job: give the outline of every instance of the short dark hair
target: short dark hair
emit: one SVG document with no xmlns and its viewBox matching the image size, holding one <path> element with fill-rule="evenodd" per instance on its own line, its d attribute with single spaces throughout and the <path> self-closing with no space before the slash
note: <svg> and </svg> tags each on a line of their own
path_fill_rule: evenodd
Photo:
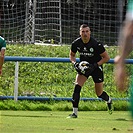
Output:
<svg viewBox="0 0 133 133">
<path fill-rule="evenodd" d="M 82 24 L 80 27 L 80 29 L 88 27 L 90 27 L 86 24 Z"/>
</svg>

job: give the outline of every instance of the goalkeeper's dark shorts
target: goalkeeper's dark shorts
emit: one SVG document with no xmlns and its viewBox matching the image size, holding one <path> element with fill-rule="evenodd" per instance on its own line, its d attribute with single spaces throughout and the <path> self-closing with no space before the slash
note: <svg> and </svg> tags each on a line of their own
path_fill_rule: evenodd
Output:
<svg viewBox="0 0 133 133">
<path fill-rule="evenodd" d="M 103 68 L 104 67 L 100 66 L 94 70 L 91 74 L 82 74 L 86 77 L 89 78 L 89 76 L 92 76 L 93 81 L 96 83 L 100 83 L 104 81 Z"/>
</svg>

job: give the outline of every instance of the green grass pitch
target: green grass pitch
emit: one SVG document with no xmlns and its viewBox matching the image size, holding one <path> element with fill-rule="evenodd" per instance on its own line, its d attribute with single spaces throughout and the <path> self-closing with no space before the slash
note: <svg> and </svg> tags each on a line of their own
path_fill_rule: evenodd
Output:
<svg viewBox="0 0 133 133">
<path fill-rule="evenodd" d="M 109 115 L 107 111 L 79 111 L 77 119 L 71 119 L 65 118 L 72 112 L 68 111 L 1 111 L 0 120 L 0 132 L 3 133 L 15 133 L 13 132 L 20 133 L 104 133 L 129 133 L 133 132 L 132 127 L 132 123 L 130 115 L 131 114 L 127 111 L 114 111 L 112 115 Z"/>
</svg>

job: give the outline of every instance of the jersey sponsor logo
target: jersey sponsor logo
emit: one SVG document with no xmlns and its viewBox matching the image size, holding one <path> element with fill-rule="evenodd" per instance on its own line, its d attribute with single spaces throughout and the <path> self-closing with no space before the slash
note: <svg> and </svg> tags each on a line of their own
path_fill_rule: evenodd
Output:
<svg viewBox="0 0 133 133">
<path fill-rule="evenodd" d="M 86 47 L 85 46 L 83 51 L 88 51 Z"/>
<path fill-rule="evenodd" d="M 94 49 L 91 47 L 89 50 L 89 52 L 85 46 L 82 53 L 81 51 L 80 54 L 81 55 L 91 57 L 95 56 L 94 55 L 93 51 L 94 53 Z"/>
<path fill-rule="evenodd" d="M 92 53 L 87 53 L 81 52 L 80 55 L 89 56 L 89 57 L 93 57 L 95 55 Z"/>
</svg>

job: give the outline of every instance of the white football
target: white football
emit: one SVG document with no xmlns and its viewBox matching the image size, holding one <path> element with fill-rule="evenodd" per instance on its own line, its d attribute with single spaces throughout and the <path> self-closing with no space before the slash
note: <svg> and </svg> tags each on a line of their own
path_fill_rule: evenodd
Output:
<svg viewBox="0 0 133 133">
<path fill-rule="evenodd" d="M 79 68 L 82 72 L 83 71 L 88 68 L 89 63 L 86 61 L 81 61 L 79 64 Z"/>
</svg>

